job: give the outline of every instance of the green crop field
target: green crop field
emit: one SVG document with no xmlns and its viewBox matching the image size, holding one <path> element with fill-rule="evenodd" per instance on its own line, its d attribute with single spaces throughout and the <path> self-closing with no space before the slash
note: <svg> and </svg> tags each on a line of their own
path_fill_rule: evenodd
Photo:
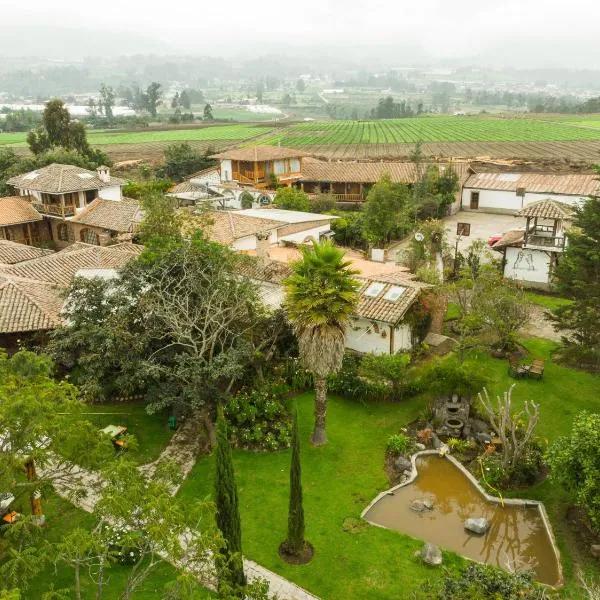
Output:
<svg viewBox="0 0 600 600">
<path fill-rule="evenodd" d="M 261 139 L 261 143 L 268 144 L 280 143 L 285 146 L 364 144 L 386 144 L 413 143 L 419 140 L 426 142 L 530 142 L 547 141 L 552 142 L 569 141 L 600 140 L 600 131 L 581 126 L 581 122 L 549 122 L 531 119 L 508 119 L 453 117 L 424 117 L 392 120 L 368 121 L 337 121 L 300 123 L 273 132 L 273 136 L 267 136 Z"/>
<path fill-rule="evenodd" d="M 241 124 L 216 126 L 187 129 L 157 130 L 122 132 L 116 131 L 88 131 L 88 139 L 91 145 L 138 144 L 161 142 L 196 141 L 209 141 L 246 140 L 269 132 L 272 128 Z M 22 146 L 26 144 L 26 133 L 1 133 L 0 138 L 0 145 Z"/>
</svg>

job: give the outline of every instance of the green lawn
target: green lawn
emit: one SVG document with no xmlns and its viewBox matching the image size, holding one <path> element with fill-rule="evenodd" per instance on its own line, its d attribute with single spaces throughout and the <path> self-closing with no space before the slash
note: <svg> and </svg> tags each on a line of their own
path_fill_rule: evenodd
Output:
<svg viewBox="0 0 600 600">
<path fill-rule="evenodd" d="M 529 301 L 546 309 L 552 311 L 563 306 L 570 304 L 571 300 L 562 297 L 530 291 L 525 293 L 526 297 Z"/>
<path fill-rule="evenodd" d="M 144 403 L 104 403 L 102 404 L 91 404 L 86 407 L 87 418 L 100 429 L 112 424 L 126 426 L 129 433 L 135 436 L 138 446 L 135 450 L 131 450 L 132 457 L 140 464 L 144 464 L 154 461 L 165 447 L 174 432 L 168 430 L 167 417 L 166 412 L 150 415 L 146 412 Z"/>
<path fill-rule="evenodd" d="M 79 527 L 87 528 L 93 525 L 93 516 L 75 507 L 70 503 L 57 496 L 53 496 L 44 503 L 44 509 L 47 519 L 47 539 L 53 542 L 57 542 L 69 532 Z M 65 589 L 74 587 L 74 570 L 59 562 L 56 567 L 51 563 L 46 565 L 43 571 L 30 582 L 29 588 L 22 593 L 22 599 L 27 600 L 37 600 L 53 586 L 55 590 Z M 170 565 L 165 563 L 159 566 L 146 580 L 133 596 L 134 600 L 153 600 L 163 597 L 163 593 L 165 584 L 177 578 L 177 571 Z M 103 597 L 109 599 L 117 599 L 125 587 L 129 568 L 124 566 L 116 565 L 109 568 L 107 572 L 106 590 Z M 95 596 L 95 588 L 86 570 L 82 570 L 82 597 L 86 600 L 92 600 Z M 191 600 L 207 600 L 216 596 L 200 586 Z"/>
<path fill-rule="evenodd" d="M 302 459 L 307 535 L 317 551 L 313 561 L 306 566 L 289 566 L 278 557 L 277 548 L 285 536 L 287 515 L 289 452 L 262 454 L 234 451 L 235 470 L 239 488 L 245 555 L 329 600 L 405 598 L 425 580 L 437 577 L 439 573 L 419 564 L 412 556 L 421 543 L 401 534 L 370 526 L 360 533 L 346 533 L 342 526 L 347 518 L 356 518 L 376 494 L 388 486 L 382 466 L 387 437 L 415 418 L 425 405 L 425 398 L 415 398 L 399 404 L 374 404 L 365 406 L 338 398 L 331 398 L 328 413 L 329 444 L 321 449 L 312 448 L 308 443 L 312 422 L 312 394 L 306 393 L 297 398 L 303 444 Z M 540 436 L 549 438 L 568 433 L 574 415 L 581 409 L 600 410 L 600 378 L 548 363 L 542 381 L 519 381 L 514 393 L 517 406 L 530 397 L 541 404 Z M 572 582 L 571 557 L 572 542 L 562 519 L 566 501 L 564 493 L 546 482 L 537 488 L 518 492 L 523 497 L 533 496 L 547 502 L 564 558 L 565 572 Z M 202 457 L 179 494 L 192 500 L 212 494 L 213 457 Z M 481 351 L 478 357 L 491 376 L 490 393 L 502 393 L 512 382 L 507 373 L 507 363 Z M 531 355 L 549 360 L 555 345 L 544 340 L 533 339 L 524 342 Z M 565 599 L 578 597 L 570 582 L 562 594 Z M 446 552 L 445 565 L 458 565 L 461 559 Z"/>
</svg>

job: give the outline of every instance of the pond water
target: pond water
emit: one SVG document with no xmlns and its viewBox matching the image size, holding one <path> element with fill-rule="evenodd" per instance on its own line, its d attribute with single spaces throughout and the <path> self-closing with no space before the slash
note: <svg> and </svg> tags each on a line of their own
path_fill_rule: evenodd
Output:
<svg viewBox="0 0 600 600">
<path fill-rule="evenodd" d="M 556 586 L 560 581 L 559 566 L 547 528 L 537 507 L 503 506 L 488 501 L 458 467 L 449 460 L 435 455 L 418 457 L 416 463 L 418 475 L 414 482 L 395 490 L 392 495 L 384 496 L 372 506 L 364 516 L 367 521 L 393 529 L 453 551 L 468 558 L 506 568 L 510 565 L 534 570 L 537 581 Z M 486 517 L 492 525 L 485 535 L 473 535 L 464 529 L 464 521 L 471 517 Z M 411 501 L 426 498 L 433 501 L 435 509 L 418 514 L 410 509 Z"/>
</svg>

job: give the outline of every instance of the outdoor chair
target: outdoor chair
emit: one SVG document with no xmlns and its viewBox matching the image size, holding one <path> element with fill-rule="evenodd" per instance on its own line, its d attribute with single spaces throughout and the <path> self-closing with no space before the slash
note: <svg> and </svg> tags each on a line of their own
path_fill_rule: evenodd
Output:
<svg viewBox="0 0 600 600">
<path fill-rule="evenodd" d="M 529 369 L 529 375 L 538 379 L 541 379 L 543 376 L 545 365 L 543 360 L 538 359 L 534 359 Z"/>
</svg>

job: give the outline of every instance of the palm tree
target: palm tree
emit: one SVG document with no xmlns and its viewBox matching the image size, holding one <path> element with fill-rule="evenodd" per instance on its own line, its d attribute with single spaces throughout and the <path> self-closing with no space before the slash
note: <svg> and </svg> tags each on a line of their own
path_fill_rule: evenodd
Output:
<svg viewBox="0 0 600 600">
<path fill-rule="evenodd" d="M 348 268 L 350 263 L 344 260 L 344 253 L 327 240 L 302 249 L 303 259 L 292 264 L 293 274 L 285 280 L 287 313 L 297 337 L 301 361 L 313 375 L 315 388 L 315 424 L 312 440 L 313 444 L 318 446 L 327 443 L 326 426 L 326 413 L 327 403 L 326 394 L 327 378 L 330 373 L 336 372 L 341 368 L 345 345 L 345 329 L 358 301 L 357 291 L 359 284 L 352 276 L 358 272 Z"/>
</svg>

